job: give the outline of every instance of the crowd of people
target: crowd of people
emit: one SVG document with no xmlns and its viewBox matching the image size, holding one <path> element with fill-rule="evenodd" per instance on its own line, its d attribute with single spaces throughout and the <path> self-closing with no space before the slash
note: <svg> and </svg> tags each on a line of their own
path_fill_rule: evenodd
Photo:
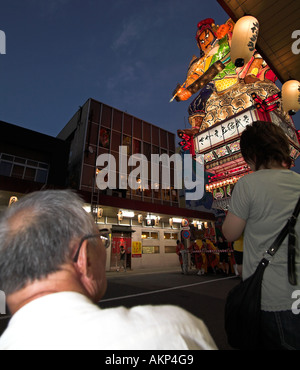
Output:
<svg viewBox="0 0 300 370">
<path fill-rule="evenodd" d="M 182 274 L 187 274 L 192 270 L 196 269 L 198 276 L 209 274 L 207 273 L 230 275 L 239 275 L 237 265 L 235 258 L 234 243 L 227 243 L 222 236 L 219 236 L 218 242 L 216 243 L 207 238 L 196 240 L 191 242 L 189 247 L 186 247 L 183 242 L 177 241 L 177 247 L 176 252 L 179 257 L 179 261 L 182 269 Z"/>
</svg>

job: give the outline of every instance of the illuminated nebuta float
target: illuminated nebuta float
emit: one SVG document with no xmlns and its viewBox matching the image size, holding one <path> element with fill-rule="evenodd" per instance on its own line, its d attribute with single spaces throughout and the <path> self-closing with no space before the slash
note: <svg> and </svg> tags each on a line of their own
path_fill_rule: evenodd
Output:
<svg viewBox="0 0 300 370">
<path fill-rule="evenodd" d="M 186 80 L 182 85 L 178 85 L 171 100 L 184 101 L 197 94 L 188 108 L 190 129 L 178 131 L 183 151 L 189 151 L 192 155 L 204 153 L 205 167 L 210 176 L 206 190 L 214 194 L 214 208 L 226 209 L 233 185 L 237 182 L 240 177 L 250 172 L 250 169 L 244 161 L 240 151 L 240 136 L 247 125 L 258 120 L 269 121 L 281 126 L 288 136 L 291 146 L 291 157 L 295 161 L 299 155 L 300 147 L 299 136 L 290 115 L 300 109 L 300 83 L 296 81 L 290 81 L 284 84 L 282 92 L 275 84 L 277 78 L 271 69 L 255 49 L 259 31 L 259 22 L 251 16 L 244 16 L 236 24 L 230 19 L 223 25 L 217 26 L 212 18 L 201 21 L 198 25 L 196 39 L 200 52 L 200 57 L 193 57 L 189 66 Z"/>
</svg>

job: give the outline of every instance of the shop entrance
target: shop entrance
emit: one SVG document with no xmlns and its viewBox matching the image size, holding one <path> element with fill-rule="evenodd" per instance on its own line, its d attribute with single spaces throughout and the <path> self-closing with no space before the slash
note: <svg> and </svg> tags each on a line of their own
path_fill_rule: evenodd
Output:
<svg viewBox="0 0 300 370">
<path fill-rule="evenodd" d="M 123 268 L 123 266 L 127 269 L 131 269 L 131 244 L 132 242 L 131 233 L 113 233 L 112 236 L 111 260 L 111 270 L 115 270 L 117 271 Z M 123 246 L 125 251 L 123 258 L 125 259 L 122 262 L 121 257 L 121 251 Z"/>
</svg>

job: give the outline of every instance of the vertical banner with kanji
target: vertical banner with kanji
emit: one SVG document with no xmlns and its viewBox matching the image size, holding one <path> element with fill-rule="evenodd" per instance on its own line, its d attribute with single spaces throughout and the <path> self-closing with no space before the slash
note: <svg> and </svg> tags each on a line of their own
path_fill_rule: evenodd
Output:
<svg viewBox="0 0 300 370">
<path fill-rule="evenodd" d="M 140 242 L 133 241 L 132 244 L 132 258 L 141 258 L 142 256 L 142 243 Z"/>
</svg>

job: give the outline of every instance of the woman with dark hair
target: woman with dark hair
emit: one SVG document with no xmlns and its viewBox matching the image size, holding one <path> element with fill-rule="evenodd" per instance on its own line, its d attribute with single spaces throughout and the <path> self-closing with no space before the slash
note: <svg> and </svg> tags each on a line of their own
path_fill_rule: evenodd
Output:
<svg viewBox="0 0 300 370">
<path fill-rule="evenodd" d="M 270 122 L 256 122 L 246 128 L 242 135 L 240 144 L 243 157 L 254 172 L 241 178 L 236 185 L 232 195 L 230 209 L 223 225 L 223 233 L 228 241 L 235 241 L 244 233 L 243 279 L 250 277 L 255 271 L 265 252 L 272 244 L 292 214 L 300 195 L 300 175 L 290 170 L 292 162 L 290 156 L 290 146 L 286 135 L 280 127 Z M 300 291 L 300 246 L 297 246 L 295 266 L 297 278 L 297 285 L 291 285 L 288 276 L 288 238 L 286 238 L 279 250 L 271 261 L 265 272 L 262 287 L 262 296 L 261 307 L 262 311 L 261 332 L 261 349 L 300 349 L 300 315 L 296 315 L 292 309 L 297 301 L 293 298 L 295 291 Z M 300 221 L 298 220 L 295 229 L 300 237 Z"/>
<path fill-rule="evenodd" d="M 278 126 L 269 122 L 255 122 L 252 126 L 248 126 L 242 135 L 240 143 L 242 155 L 253 171 L 257 171 L 260 169 L 290 169 L 292 162 L 290 155 L 290 146 L 287 137 L 282 129 Z"/>
</svg>

